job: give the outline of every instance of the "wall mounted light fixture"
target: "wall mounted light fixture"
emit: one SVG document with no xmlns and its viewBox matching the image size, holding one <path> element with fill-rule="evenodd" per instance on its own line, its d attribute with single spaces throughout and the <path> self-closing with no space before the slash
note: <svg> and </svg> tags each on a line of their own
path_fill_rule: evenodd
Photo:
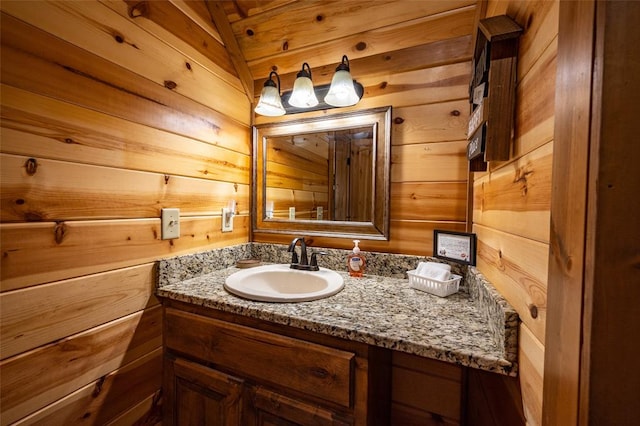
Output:
<svg viewBox="0 0 640 426">
<path fill-rule="evenodd" d="M 311 70 L 309 64 L 305 62 L 302 67 L 302 69 L 297 75 L 291 95 L 288 100 L 288 103 L 292 106 L 300 108 L 307 108 L 316 106 L 319 103 L 314 90 L 311 75 Z M 307 70 L 304 69 L 306 65 Z"/>
<path fill-rule="evenodd" d="M 324 99 L 327 104 L 337 107 L 342 107 L 351 106 L 357 104 L 360 98 L 356 92 L 353 78 L 351 77 L 348 57 L 343 55 L 341 62 L 336 69 L 336 71 L 333 77 L 329 91 Z"/>
<path fill-rule="evenodd" d="M 280 81 L 278 74 L 274 71 L 270 73 L 269 78 L 265 83 L 259 102 L 255 109 L 256 114 L 268 116 L 278 116 L 303 112 L 350 106 L 357 104 L 364 94 L 364 87 L 351 77 L 348 57 L 344 54 L 341 61 L 337 68 L 331 83 L 314 87 L 311 78 L 311 70 L 309 64 L 305 62 L 294 83 L 293 90 L 285 92 L 279 97 Z M 278 81 L 278 85 L 271 79 L 274 74 Z"/>
<path fill-rule="evenodd" d="M 280 93 L 280 79 L 278 75 L 274 70 L 269 75 L 268 81 L 266 80 L 258 103 L 254 111 L 259 114 L 267 116 L 283 116 L 286 112 L 282 104 Z M 277 82 L 277 86 L 271 77 L 275 75 Z"/>
</svg>

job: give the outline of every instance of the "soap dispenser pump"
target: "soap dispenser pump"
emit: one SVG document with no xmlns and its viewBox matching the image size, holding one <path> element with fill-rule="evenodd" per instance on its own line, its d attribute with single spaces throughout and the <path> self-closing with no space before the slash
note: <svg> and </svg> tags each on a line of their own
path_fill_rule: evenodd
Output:
<svg viewBox="0 0 640 426">
<path fill-rule="evenodd" d="M 355 245 L 353 249 L 352 248 L 352 253 L 347 256 L 347 265 L 350 276 L 355 277 L 362 277 L 364 273 L 365 267 L 366 262 L 364 256 L 360 252 L 359 244 L 360 240 L 353 240 Z"/>
</svg>

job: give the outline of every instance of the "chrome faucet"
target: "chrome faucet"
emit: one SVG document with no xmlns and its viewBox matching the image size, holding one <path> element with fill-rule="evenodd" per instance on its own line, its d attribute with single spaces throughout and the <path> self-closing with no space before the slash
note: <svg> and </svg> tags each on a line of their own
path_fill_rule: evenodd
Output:
<svg viewBox="0 0 640 426">
<path fill-rule="evenodd" d="M 307 249 L 304 237 L 297 237 L 292 240 L 287 251 L 292 253 L 292 258 L 290 268 L 294 269 L 312 271 L 319 271 L 319 267 L 317 264 L 317 255 L 323 255 L 327 253 L 319 251 L 314 251 L 311 256 L 311 263 L 309 263 L 307 253 Z M 301 250 L 300 260 L 297 254 L 295 248 L 298 242 L 300 242 Z"/>
</svg>

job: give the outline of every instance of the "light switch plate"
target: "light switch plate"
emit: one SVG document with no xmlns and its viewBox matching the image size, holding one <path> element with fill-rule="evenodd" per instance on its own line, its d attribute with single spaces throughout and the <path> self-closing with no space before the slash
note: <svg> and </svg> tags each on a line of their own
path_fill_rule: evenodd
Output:
<svg viewBox="0 0 640 426">
<path fill-rule="evenodd" d="M 175 208 L 164 208 L 161 213 L 162 235 L 162 240 L 172 239 L 176 239 L 180 237 L 180 216 L 179 209 Z"/>
<path fill-rule="evenodd" d="M 225 207 L 226 208 L 222 208 L 222 226 L 221 231 L 224 232 L 232 232 L 233 230 L 233 215 L 230 209 Z"/>
</svg>

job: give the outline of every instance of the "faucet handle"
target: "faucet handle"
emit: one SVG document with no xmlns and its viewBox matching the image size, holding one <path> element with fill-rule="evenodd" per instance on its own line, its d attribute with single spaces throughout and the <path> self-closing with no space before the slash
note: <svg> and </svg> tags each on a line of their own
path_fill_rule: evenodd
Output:
<svg viewBox="0 0 640 426">
<path fill-rule="evenodd" d="M 311 255 L 311 259 L 310 266 L 313 267 L 318 267 L 317 262 L 317 255 L 326 255 L 329 253 L 322 251 L 313 251 Z"/>
</svg>

